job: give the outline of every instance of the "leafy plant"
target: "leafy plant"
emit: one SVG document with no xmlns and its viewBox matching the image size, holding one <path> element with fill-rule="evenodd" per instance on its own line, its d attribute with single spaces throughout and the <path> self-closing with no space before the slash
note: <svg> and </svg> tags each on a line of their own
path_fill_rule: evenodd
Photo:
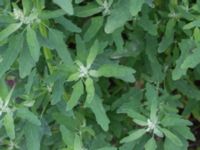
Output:
<svg viewBox="0 0 200 150">
<path fill-rule="evenodd" d="M 141 150 L 196 150 L 200 148 L 199 142 L 200 98 L 199 82 L 200 68 L 199 36 L 200 32 L 199 27 L 200 1 L 178 0 L 94 0 L 1 0 L 0 5 L 0 149 L 5 150 L 9 149 L 32 150 Z"/>
</svg>

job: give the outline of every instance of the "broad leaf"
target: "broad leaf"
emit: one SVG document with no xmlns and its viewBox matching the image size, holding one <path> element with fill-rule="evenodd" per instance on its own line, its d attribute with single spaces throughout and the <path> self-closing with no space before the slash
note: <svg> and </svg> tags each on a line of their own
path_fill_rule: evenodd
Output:
<svg viewBox="0 0 200 150">
<path fill-rule="evenodd" d="M 144 147 L 145 147 L 145 150 L 156 150 L 157 149 L 157 145 L 155 140 L 153 136 L 152 138 L 148 140 Z"/>
<path fill-rule="evenodd" d="M 129 8 L 132 15 L 132 16 L 136 16 L 141 10 L 143 5 L 145 2 L 145 0 L 129 0 L 130 2 Z"/>
</svg>

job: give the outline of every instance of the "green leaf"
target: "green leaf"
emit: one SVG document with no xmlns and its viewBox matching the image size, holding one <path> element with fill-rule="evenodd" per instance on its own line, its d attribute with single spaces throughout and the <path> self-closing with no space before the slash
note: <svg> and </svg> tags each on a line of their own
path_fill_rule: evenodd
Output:
<svg viewBox="0 0 200 150">
<path fill-rule="evenodd" d="M 22 0 L 23 10 L 23 11 L 25 15 L 29 15 L 30 11 L 31 13 L 32 7 L 32 1 L 28 0 Z"/>
<path fill-rule="evenodd" d="M 62 16 L 66 14 L 66 12 L 65 11 L 61 9 L 56 9 L 58 10 L 54 10 L 48 11 L 50 10 L 42 10 L 44 11 L 40 12 L 39 17 L 40 19 L 45 20 L 52 19 L 53 18 L 57 19 L 57 18 Z"/>
<path fill-rule="evenodd" d="M 82 94 L 83 96 L 84 90 L 83 84 L 81 80 L 80 80 L 73 86 L 73 90 L 70 98 L 67 104 L 67 109 L 68 111 L 72 109 L 77 105 L 79 100 L 81 96 Z"/>
<path fill-rule="evenodd" d="M 90 67 L 93 63 L 98 53 L 100 48 L 99 47 L 99 43 L 97 39 L 90 49 L 90 51 L 87 58 L 87 67 L 90 68 Z"/>
<path fill-rule="evenodd" d="M 14 23 L 9 25 L 8 26 L 8 27 L 1 31 L 0 34 L 0 41 L 4 40 L 5 39 L 17 30 L 21 27 L 22 23 Z"/>
<path fill-rule="evenodd" d="M 177 22 L 173 19 L 169 20 L 166 26 L 166 29 L 165 34 L 162 39 L 160 43 L 158 48 L 158 52 L 161 53 L 165 51 L 174 41 L 174 30 L 176 23 Z"/>
<path fill-rule="evenodd" d="M 70 65 L 68 66 L 73 65 L 73 62 L 71 56 L 67 47 L 64 40 L 63 41 L 64 36 L 63 33 L 57 30 L 53 29 L 49 29 L 49 38 L 50 42 L 54 45 L 54 49 L 56 49 L 59 56 L 65 64 Z"/>
<path fill-rule="evenodd" d="M 141 10 L 143 5 L 145 2 L 145 0 L 128 0 L 130 1 L 129 8 L 132 15 L 132 16 L 136 16 Z"/>
<path fill-rule="evenodd" d="M 95 17 L 91 19 L 91 23 L 89 27 L 86 31 L 83 37 L 85 42 L 89 42 L 91 39 L 95 37 L 95 36 L 98 32 L 102 26 L 103 24 L 103 20 L 104 22 L 103 17 Z"/>
<path fill-rule="evenodd" d="M 80 33 L 82 30 L 81 28 L 80 28 L 70 20 L 66 19 L 68 18 L 63 17 L 59 17 L 55 19 L 56 21 L 57 22 L 61 24 L 67 31 Z"/>
<path fill-rule="evenodd" d="M 30 53 L 34 61 L 37 62 L 39 60 L 40 54 L 40 47 L 39 43 L 37 39 L 37 36 L 34 30 L 29 26 L 28 25 L 27 30 L 26 38 Z"/>
<path fill-rule="evenodd" d="M 94 114 L 96 118 L 97 123 L 101 126 L 104 131 L 108 131 L 110 121 L 106 114 L 106 112 L 102 103 L 102 100 L 96 95 L 95 94 L 94 100 L 89 104 L 86 106 L 89 107 L 91 109 Z"/>
<path fill-rule="evenodd" d="M 124 66 L 115 64 L 104 64 L 106 65 L 102 65 L 97 71 L 98 76 L 110 77 L 114 77 L 115 78 L 120 79 L 126 82 L 134 82 L 135 80 L 134 75 L 133 77 L 133 73 L 135 73 L 135 70 L 129 67 Z"/>
<path fill-rule="evenodd" d="M 98 150 L 117 150 L 117 148 L 113 147 L 105 147 L 97 149 Z"/>
<path fill-rule="evenodd" d="M 74 13 L 72 2 L 72 0 L 53 0 L 53 2 L 59 6 L 70 15 L 73 15 Z"/>
<path fill-rule="evenodd" d="M 53 105 L 57 104 L 60 100 L 61 101 L 64 90 L 63 83 L 64 82 L 63 79 L 58 79 L 55 83 L 53 87 L 52 94 L 52 99 L 51 104 Z"/>
<path fill-rule="evenodd" d="M 115 6 L 111 12 L 111 14 L 112 15 L 108 16 L 107 21 L 105 25 L 105 29 L 104 29 L 106 33 L 110 33 L 114 32 L 117 28 L 123 27 L 126 22 L 131 18 L 131 15 L 129 11 L 129 6 L 130 6 L 128 2 L 124 2 L 124 0 L 120 0 Z"/>
<path fill-rule="evenodd" d="M 41 132 L 39 127 L 38 126 L 27 122 L 25 127 L 24 130 L 25 137 L 27 150 L 40 150 L 40 139 L 41 141 L 40 132 Z"/>
<path fill-rule="evenodd" d="M 148 140 L 144 147 L 145 147 L 145 150 L 156 150 L 157 149 L 157 145 L 155 140 L 153 136 L 150 140 Z"/>
<path fill-rule="evenodd" d="M 185 29 L 190 29 L 196 27 L 200 27 L 200 20 L 198 19 L 196 20 L 195 20 L 183 26 L 183 29 L 187 30 Z"/>
<path fill-rule="evenodd" d="M 76 45 L 77 53 L 77 59 L 81 61 L 82 62 L 86 63 L 85 60 L 86 62 L 85 58 L 87 58 L 88 52 L 86 49 L 85 43 L 81 37 L 80 35 L 76 35 L 75 39 L 76 41 L 77 47 Z"/>
<path fill-rule="evenodd" d="M 6 130 L 7 134 L 8 135 L 10 139 L 14 139 L 15 137 L 15 127 L 14 123 L 13 114 L 12 113 L 8 113 L 4 116 L 3 121 L 3 123 Z"/>
<path fill-rule="evenodd" d="M 93 79 L 92 79 L 89 77 L 88 77 L 85 82 L 85 86 L 87 94 L 86 99 L 86 105 L 91 103 L 94 99 L 95 93 L 95 89 L 93 81 Z"/>
<path fill-rule="evenodd" d="M 6 71 L 10 69 L 11 65 L 13 64 L 17 57 L 19 53 L 22 48 L 23 44 L 23 35 L 21 32 L 20 34 L 14 35 L 10 40 L 8 47 L 8 49 L 3 53 L 2 58 L 3 59 L 1 63 L 0 61 L 0 79 Z"/>
<path fill-rule="evenodd" d="M 96 14 L 102 11 L 102 8 L 100 7 L 94 2 L 95 3 L 90 3 L 86 5 L 82 6 L 75 7 L 75 16 L 80 17 L 88 17 Z"/>
<path fill-rule="evenodd" d="M 32 57 L 29 50 L 28 49 L 27 45 L 25 44 L 24 43 L 24 47 L 21 52 L 19 58 L 19 74 L 21 78 L 25 78 L 26 76 L 30 75 L 32 69 L 35 65 L 35 62 Z"/>
<path fill-rule="evenodd" d="M 200 49 L 199 48 L 195 48 L 194 50 L 193 48 L 192 54 L 188 55 L 184 61 L 183 62 L 181 66 L 182 69 L 186 69 L 187 70 L 189 68 L 195 68 L 200 62 Z"/>
<path fill-rule="evenodd" d="M 139 139 L 140 138 L 146 133 L 146 129 L 139 129 L 135 131 L 134 131 L 128 136 L 124 138 L 119 142 L 122 143 L 132 142 Z"/>
<path fill-rule="evenodd" d="M 63 125 L 60 126 L 60 130 L 62 137 L 62 139 L 67 146 L 73 148 L 74 146 L 75 135 L 74 132 L 73 132 L 68 129 Z"/>
<path fill-rule="evenodd" d="M 82 145 L 81 137 L 77 135 L 75 135 L 74 146 L 74 150 L 81 150 L 83 148 Z"/>
<path fill-rule="evenodd" d="M 174 134 L 170 131 L 168 129 L 160 128 L 160 129 L 171 142 L 178 146 L 182 146 L 183 144 L 181 140 Z"/>
<path fill-rule="evenodd" d="M 23 119 L 24 120 L 28 121 L 33 124 L 35 125 L 39 125 L 37 126 L 41 125 L 41 123 L 37 116 L 26 108 L 19 108 L 17 111 L 17 116 Z"/>
<path fill-rule="evenodd" d="M 183 75 L 187 75 L 186 74 L 187 69 L 181 67 L 181 66 L 186 58 L 194 48 L 195 46 L 195 44 L 193 40 L 188 39 L 186 40 L 182 40 L 179 44 L 180 50 L 181 48 L 181 53 L 180 57 L 176 60 L 176 64 L 175 68 L 172 72 L 172 78 L 173 80 L 177 80 L 181 78 Z"/>
</svg>

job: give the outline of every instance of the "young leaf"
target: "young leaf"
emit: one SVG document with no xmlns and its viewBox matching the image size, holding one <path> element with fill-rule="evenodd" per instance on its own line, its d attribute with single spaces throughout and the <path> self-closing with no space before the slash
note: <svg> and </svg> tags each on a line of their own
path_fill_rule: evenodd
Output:
<svg viewBox="0 0 200 150">
<path fill-rule="evenodd" d="M 40 136 L 40 132 L 41 132 L 39 127 L 36 125 L 32 124 L 28 122 L 27 122 L 25 127 L 24 130 L 25 137 L 27 150 L 40 150 L 40 141 L 41 137 Z"/>
<path fill-rule="evenodd" d="M 102 100 L 96 95 L 95 94 L 94 100 L 89 104 L 86 106 L 89 107 L 91 109 L 94 114 L 96 118 L 97 123 L 101 126 L 104 131 L 108 131 L 110 121 L 106 114 L 106 112 L 102 103 Z"/>
<path fill-rule="evenodd" d="M 40 47 L 39 43 L 37 39 L 37 36 L 34 30 L 29 26 L 28 25 L 27 30 L 26 38 L 30 53 L 34 61 L 37 62 L 39 60 L 40 54 Z"/>
<path fill-rule="evenodd" d="M 140 138 L 146 133 L 146 129 L 139 129 L 133 132 L 128 136 L 124 138 L 119 142 L 122 143 L 132 142 Z"/>
<path fill-rule="evenodd" d="M 168 139 L 176 145 L 178 146 L 182 146 L 183 144 L 179 138 L 174 134 L 170 131 L 168 129 L 160 128 L 160 129 L 165 135 Z"/>
<path fill-rule="evenodd" d="M 84 92 L 84 89 L 83 84 L 81 80 L 79 80 L 73 87 L 73 91 L 69 100 L 67 104 L 67 110 L 70 110 L 74 108 L 74 106 L 76 106 L 81 96 Z"/>
<path fill-rule="evenodd" d="M 157 149 L 157 145 L 155 140 L 153 136 L 150 140 L 149 139 L 145 145 L 144 144 L 145 150 L 156 150 Z"/>
<path fill-rule="evenodd" d="M 87 61 L 87 67 L 90 68 L 90 67 L 94 61 L 98 53 L 99 49 L 99 43 L 100 42 L 96 41 L 95 42 L 91 48 L 90 49 L 89 56 L 88 54 Z"/>
<path fill-rule="evenodd" d="M 17 30 L 21 27 L 22 23 L 15 23 L 11 24 L 6 28 L 0 32 L 0 41 L 4 40 L 5 39 Z"/>
<path fill-rule="evenodd" d="M 114 77 L 115 78 L 120 79 L 126 82 L 134 82 L 135 80 L 134 75 L 133 77 L 133 73 L 135 73 L 135 70 L 129 67 L 124 66 L 120 65 L 112 64 L 104 64 L 106 65 L 102 65 L 97 71 L 98 76 L 110 77 Z"/>
<path fill-rule="evenodd" d="M 132 16 L 136 16 L 141 10 L 143 5 L 145 2 L 145 0 L 128 0 L 130 1 L 129 8 L 132 15 Z"/>
<path fill-rule="evenodd" d="M 86 99 L 86 105 L 91 103 L 93 101 L 95 93 L 95 89 L 93 81 L 93 79 L 92 79 L 89 77 L 88 77 L 85 82 L 85 86 L 87 94 Z"/>
<path fill-rule="evenodd" d="M 8 135 L 10 139 L 14 139 L 15 137 L 15 127 L 14 123 L 13 114 L 12 113 L 8 113 L 4 116 L 3 121 L 3 123 L 6 130 L 7 134 Z"/>
<path fill-rule="evenodd" d="M 23 34 L 21 33 L 16 35 L 15 35 L 11 38 L 9 43 L 8 48 L 5 52 L 6 53 L 3 53 L 2 59 L 3 59 L 1 63 L 0 61 L 0 78 L 2 77 L 5 72 L 9 69 L 16 59 L 19 53 L 22 48 L 23 44 Z"/>
<path fill-rule="evenodd" d="M 70 15 L 73 15 L 74 13 L 72 2 L 72 0 L 53 0 L 53 2 L 59 6 Z"/>
</svg>

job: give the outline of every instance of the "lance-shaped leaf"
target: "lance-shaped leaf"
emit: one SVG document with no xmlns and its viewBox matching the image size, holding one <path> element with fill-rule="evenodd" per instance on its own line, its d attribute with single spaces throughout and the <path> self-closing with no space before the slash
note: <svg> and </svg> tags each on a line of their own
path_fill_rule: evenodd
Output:
<svg viewBox="0 0 200 150">
<path fill-rule="evenodd" d="M 3 123 L 6 130 L 7 134 L 8 135 L 10 139 L 14 139 L 15 137 L 15 129 L 13 116 L 14 115 L 10 112 L 6 114 L 3 119 Z"/>
<path fill-rule="evenodd" d="M 143 5 L 145 2 L 145 0 L 129 0 L 130 2 L 129 9 L 132 15 L 132 16 L 136 16 L 141 10 Z"/>
<path fill-rule="evenodd" d="M 76 135 L 75 134 L 74 145 L 74 150 L 79 150 L 83 149 L 81 138 L 80 136 Z"/>
<path fill-rule="evenodd" d="M 115 6 L 111 12 L 111 14 L 107 19 L 106 26 L 105 24 L 105 29 L 104 29 L 106 33 L 110 33 L 114 32 L 117 28 L 124 26 L 124 25 L 131 17 L 131 15 L 129 11 L 129 4 L 128 2 L 124 2 L 124 0 L 120 0 Z"/>
<path fill-rule="evenodd" d="M 32 124 L 28 122 L 27 122 L 25 127 L 24 130 L 25 137 L 27 150 L 40 150 L 40 139 L 41 141 L 40 132 L 41 132 L 39 126 Z"/>
<path fill-rule="evenodd" d="M 89 27 L 85 33 L 83 39 L 84 37 L 84 41 L 88 42 L 89 41 L 96 35 L 102 26 L 103 24 L 103 17 L 95 17 L 91 19 L 91 23 Z"/>
<path fill-rule="evenodd" d="M 86 63 L 86 62 L 85 58 L 87 58 L 88 52 L 86 49 L 85 43 L 81 37 L 81 36 L 77 34 L 75 38 L 76 42 L 77 57 L 77 59 L 84 63 Z"/>
<path fill-rule="evenodd" d="M 116 150 L 118 149 L 114 147 L 110 147 L 109 146 L 105 147 L 97 149 L 98 150 Z"/>
<path fill-rule="evenodd" d="M 135 77 L 134 77 L 133 73 L 135 73 L 135 70 L 129 67 L 123 66 L 124 65 L 110 64 L 104 64 L 106 65 L 102 65 L 97 71 L 98 76 L 110 77 L 114 77 L 115 78 L 120 79 L 126 82 L 133 82 L 135 81 Z"/>
<path fill-rule="evenodd" d="M 135 131 L 134 131 L 128 136 L 124 138 L 119 142 L 122 143 L 132 142 L 140 138 L 146 133 L 146 129 L 139 129 Z"/>
<path fill-rule="evenodd" d="M 164 37 L 163 37 L 161 42 L 160 43 L 158 48 L 158 52 L 161 53 L 165 51 L 174 41 L 174 28 L 176 24 L 176 21 L 174 19 L 170 19 L 172 20 L 169 20 L 167 24 L 165 33 Z"/>
<path fill-rule="evenodd" d="M 40 47 L 39 43 L 37 39 L 37 36 L 34 30 L 29 26 L 28 25 L 27 30 L 26 38 L 30 53 L 34 61 L 37 62 L 39 60 L 40 52 Z"/>
<path fill-rule="evenodd" d="M 93 80 L 89 77 L 88 77 L 85 82 L 85 86 L 87 94 L 86 99 L 86 105 L 91 103 L 93 101 L 95 93 L 95 89 Z"/>
<path fill-rule="evenodd" d="M 48 41 L 54 45 L 54 49 L 56 49 L 59 56 L 65 64 L 69 65 L 69 66 L 71 65 L 72 67 L 73 63 L 71 56 L 67 47 L 63 39 L 64 38 L 64 34 L 63 36 L 62 32 L 59 31 L 54 29 L 50 29 L 49 32 L 49 40 L 51 41 Z"/>
<path fill-rule="evenodd" d="M 60 130 L 62 137 L 62 139 L 66 145 L 72 149 L 73 149 L 74 145 L 75 136 L 74 132 L 73 132 L 67 128 L 63 125 L 60 126 Z"/>
<path fill-rule="evenodd" d="M 87 67 L 90 68 L 90 67 L 94 61 L 98 53 L 99 49 L 99 42 L 96 40 L 92 47 L 90 49 L 89 56 L 88 54 L 87 61 Z"/>
<path fill-rule="evenodd" d="M 76 106 L 77 105 L 79 100 L 81 96 L 84 92 L 84 89 L 83 84 L 81 80 L 80 80 L 76 83 L 75 84 L 73 87 L 73 90 L 70 98 L 67 104 L 67 110 L 70 110 L 74 108 L 74 106 Z"/>
<path fill-rule="evenodd" d="M 3 53 L 2 58 L 3 59 L 1 63 L 0 61 L 0 79 L 4 73 L 9 69 L 16 59 L 18 55 L 20 50 L 22 49 L 23 43 L 23 34 L 21 33 L 16 35 L 15 35 L 11 38 L 9 42 L 8 49 Z"/>
<path fill-rule="evenodd" d="M 73 15 L 74 13 L 72 2 L 72 0 L 53 0 L 53 2 L 59 6 L 70 15 Z"/>
<path fill-rule="evenodd" d="M 23 9 L 24 15 L 29 15 L 30 11 L 31 13 L 32 7 L 32 1 L 28 0 L 22 0 Z"/>
<path fill-rule="evenodd" d="M 104 131 L 107 131 L 108 130 L 110 121 L 106 114 L 106 112 L 102 103 L 102 100 L 96 95 L 95 94 L 94 100 L 89 104 L 86 106 L 89 107 L 91 109 L 94 114 L 96 118 L 97 123 L 101 126 Z"/>
<path fill-rule="evenodd" d="M 169 140 L 173 143 L 178 146 L 182 146 L 183 144 L 181 140 L 173 133 L 167 129 L 163 128 L 159 128 Z"/>
<path fill-rule="evenodd" d="M 0 32 L 0 41 L 4 40 L 5 39 L 17 30 L 21 27 L 22 23 L 15 23 L 11 24 L 6 28 Z"/>
<path fill-rule="evenodd" d="M 17 116 L 31 123 L 39 126 L 40 124 L 41 126 L 41 123 L 37 116 L 26 108 L 19 108 L 17 111 Z"/>
<path fill-rule="evenodd" d="M 157 145 L 155 140 L 153 136 L 152 138 L 148 140 L 144 147 L 145 147 L 145 150 L 156 150 L 157 149 Z"/>
</svg>

